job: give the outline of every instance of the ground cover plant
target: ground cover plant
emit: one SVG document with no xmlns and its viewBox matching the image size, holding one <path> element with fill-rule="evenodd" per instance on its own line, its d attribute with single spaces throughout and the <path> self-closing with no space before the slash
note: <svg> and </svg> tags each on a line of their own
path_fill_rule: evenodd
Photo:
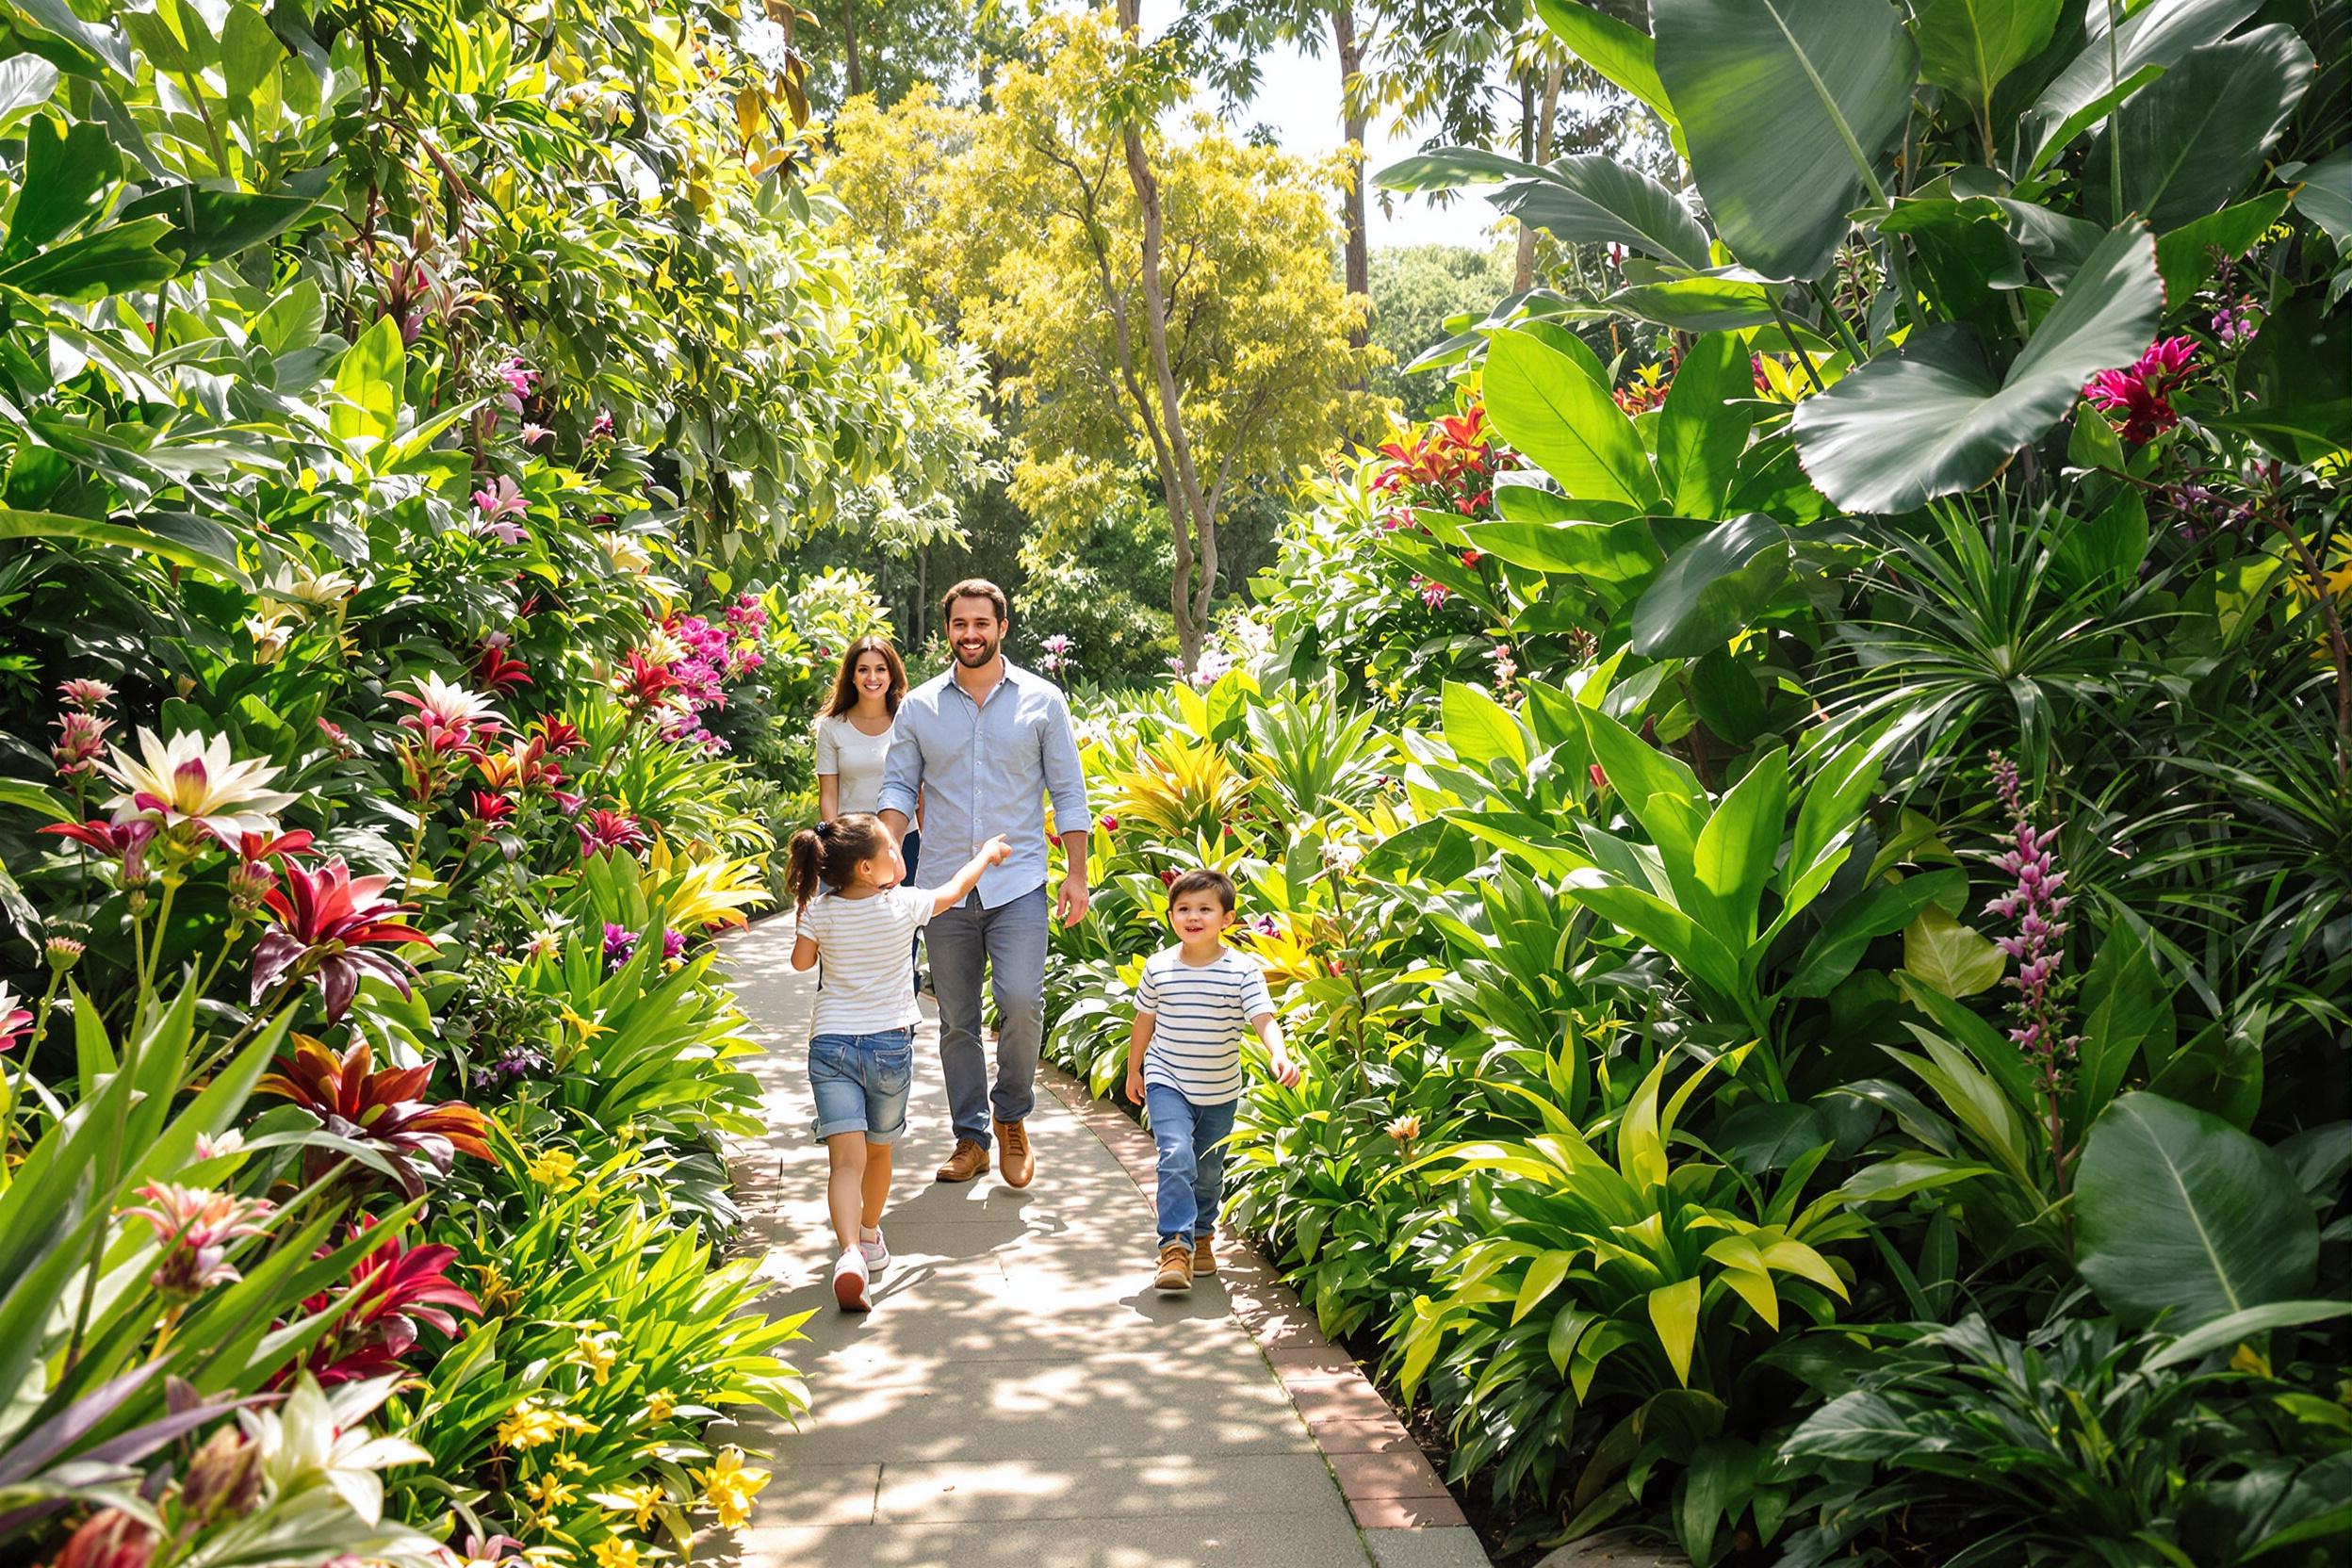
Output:
<svg viewBox="0 0 2352 1568">
<path fill-rule="evenodd" d="M 760 906 L 799 718 L 839 644 L 877 613 L 854 580 L 785 587 L 777 547 L 864 512 L 886 473 L 905 516 L 939 509 L 987 431 L 969 376 L 801 188 L 800 65 L 777 41 L 691 4 L 534 16 L 462 3 L 320 10 L 164 0 L 138 8 L 11 7 L 0 30 L 0 1556 L 71 1564 L 566 1561 L 626 1568 L 686 1555 L 697 1530 L 742 1523 L 768 1471 L 706 1432 L 731 1407 L 796 1411 L 801 1393 L 748 1263 L 722 1260 L 735 1224 L 721 1138 L 761 1128 L 743 1019 L 713 972 L 711 938 Z"/>
<path fill-rule="evenodd" d="M 1455 368 L 1455 411 L 1372 444 L 1309 484 L 1270 566 L 1187 679 L 1094 708 L 1087 745 L 1106 800 L 1102 891 L 1053 981 L 1052 1049 L 1110 1094 L 1139 956 L 1158 944 L 1161 877 L 1196 861 L 1225 866 L 1308 1075 L 1295 1089 L 1256 1082 L 1240 1117 L 1232 1218 L 1262 1237 L 1311 1305 L 1447 1433 L 1454 1474 L 1513 1552 L 1631 1522 L 1708 1563 L 2322 1563 L 2352 1544 L 2346 1316 L 2352 713 L 2346 605 L 2347 31 L 2340 9 L 2307 5 L 1653 4 L 1650 31 L 1551 0 L 1536 7 L 1569 50 L 1651 111 L 1691 176 L 1689 190 L 1589 153 L 1538 165 L 1470 148 L 1435 151 L 1380 175 L 1393 188 L 1473 188 L 1564 244 L 1614 247 L 1602 290 L 1544 279 L 1424 358 Z"/>
</svg>

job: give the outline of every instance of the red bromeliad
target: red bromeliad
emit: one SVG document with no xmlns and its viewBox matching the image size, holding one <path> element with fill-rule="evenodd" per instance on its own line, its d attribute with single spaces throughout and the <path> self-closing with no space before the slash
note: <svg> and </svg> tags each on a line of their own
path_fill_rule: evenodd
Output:
<svg viewBox="0 0 2352 1568">
<path fill-rule="evenodd" d="M 277 1059 L 275 1070 L 258 1079 L 254 1092 L 284 1096 L 318 1116 L 330 1134 L 372 1145 L 385 1156 L 402 1188 L 413 1197 L 422 1194 L 423 1183 L 411 1162 L 419 1157 L 446 1175 L 460 1152 L 486 1161 L 493 1157 L 485 1137 L 488 1126 L 482 1113 L 461 1102 L 428 1102 L 420 1098 L 432 1074 L 432 1066 L 374 1070 L 370 1047 L 363 1041 L 342 1056 L 314 1038 L 297 1035 L 295 1055 Z"/>
<path fill-rule="evenodd" d="M 302 1314 L 312 1316 L 338 1304 L 345 1309 L 333 1329 L 313 1348 L 304 1363 L 323 1387 L 402 1370 L 401 1360 L 416 1344 L 420 1323 L 452 1338 L 460 1329 L 454 1312 L 480 1316 L 482 1306 L 471 1294 L 446 1277 L 457 1255 L 453 1248 L 436 1243 L 412 1247 L 395 1234 L 362 1255 L 340 1293 L 319 1292 L 302 1302 Z M 374 1230 L 373 1218 L 364 1217 L 351 1233 L 355 1238 Z"/>
<path fill-rule="evenodd" d="M 291 863 L 286 866 L 286 887 L 263 895 L 262 907 L 274 923 L 262 935 L 255 953 L 252 994 L 255 1002 L 284 978 L 318 977 L 330 1023 L 340 1019 L 350 1007 L 363 974 L 376 973 L 407 996 L 412 968 L 394 954 L 370 950 L 414 944 L 432 946 L 435 939 L 399 919 L 413 910 L 381 895 L 390 877 L 380 875 L 353 878 L 339 855 L 315 872 Z"/>
</svg>

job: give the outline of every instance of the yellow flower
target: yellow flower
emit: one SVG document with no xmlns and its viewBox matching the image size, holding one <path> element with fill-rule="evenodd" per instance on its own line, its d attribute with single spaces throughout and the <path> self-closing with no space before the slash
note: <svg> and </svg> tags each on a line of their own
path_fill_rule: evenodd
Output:
<svg viewBox="0 0 2352 1568">
<path fill-rule="evenodd" d="M 612 1032 L 610 1028 L 583 1017 L 566 1004 L 561 1010 L 562 1021 L 578 1033 L 582 1043 L 598 1037 Z"/>
<path fill-rule="evenodd" d="M 652 1519 L 665 1499 L 661 1488 L 646 1483 L 631 1483 L 596 1495 L 596 1499 L 608 1511 L 633 1516 L 634 1527 L 642 1531 L 649 1527 Z"/>
<path fill-rule="evenodd" d="M 596 1384 L 601 1386 L 609 1384 L 612 1369 L 621 1357 L 617 1331 L 602 1329 L 582 1333 L 564 1358 L 567 1363 L 589 1369 Z"/>
<path fill-rule="evenodd" d="M 554 1441 L 562 1428 L 559 1414 L 535 1398 L 525 1396 L 497 1428 L 496 1440 L 501 1446 L 523 1451 Z"/>
<path fill-rule="evenodd" d="M 718 1452 L 710 1468 L 690 1472 L 696 1484 L 703 1489 L 703 1503 L 716 1511 L 719 1525 L 725 1528 L 737 1528 L 748 1522 L 751 1502 L 771 1479 L 768 1470 L 744 1467 L 743 1450 L 731 1446 Z"/>
<path fill-rule="evenodd" d="M 558 1451 L 548 1462 L 550 1474 L 566 1472 L 585 1475 L 590 1473 L 590 1467 L 569 1451 Z"/>
<path fill-rule="evenodd" d="M 578 1484 L 564 1480 L 558 1474 L 548 1473 L 527 1482 L 524 1490 L 540 1514 L 547 1514 L 577 1501 L 580 1494 Z"/>
<path fill-rule="evenodd" d="M 612 1537 L 596 1544 L 592 1550 L 597 1568 L 644 1568 L 646 1560 L 640 1544 L 616 1537 Z"/>
<path fill-rule="evenodd" d="M 668 1420 L 675 1411 L 676 1399 L 666 1393 L 657 1392 L 649 1396 L 646 1411 L 646 1421 L 656 1423 Z"/>
<path fill-rule="evenodd" d="M 576 1172 L 579 1161 L 576 1155 L 563 1150 L 550 1150 L 536 1155 L 527 1163 L 524 1173 L 527 1179 L 558 1194 L 564 1193 L 580 1184 Z"/>
</svg>

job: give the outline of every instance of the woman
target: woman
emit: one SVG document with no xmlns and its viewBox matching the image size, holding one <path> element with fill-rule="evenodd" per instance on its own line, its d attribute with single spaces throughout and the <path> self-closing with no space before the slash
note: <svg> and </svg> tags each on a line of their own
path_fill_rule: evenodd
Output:
<svg viewBox="0 0 2352 1568">
<path fill-rule="evenodd" d="M 870 635 L 854 639 L 844 651 L 830 698 L 816 723 L 815 769 L 818 780 L 820 821 L 828 823 L 849 813 L 873 812 L 877 808 L 886 762 L 893 742 L 895 714 L 908 684 L 900 653 L 887 637 Z M 903 885 L 914 887 L 921 843 L 919 812 L 899 848 L 905 866 Z"/>
</svg>

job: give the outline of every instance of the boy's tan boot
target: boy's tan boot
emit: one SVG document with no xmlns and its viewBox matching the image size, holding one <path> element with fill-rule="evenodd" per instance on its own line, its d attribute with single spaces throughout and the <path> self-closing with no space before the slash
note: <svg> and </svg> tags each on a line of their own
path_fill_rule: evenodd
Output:
<svg viewBox="0 0 2352 1568">
<path fill-rule="evenodd" d="M 1172 1241 L 1160 1248 L 1158 1271 L 1153 1282 L 1153 1288 L 1161 1293 L 1171 1294 L 1186 1292 L 1191 1288 L 1193 1273 L 1193 1250 L 1181 1241 Z"/>
<path fill-rule="evenodd" d="M 1018 1189 L 1028 1187 L 1035 1176 L 1035 1159 L 1023 1121 L 995 1121 L 993 1125 L 999 1151 L 998 1169 L 1000 1178 L 1008 1186 Z"/>
<path fill-rule="evenodd" d="M 1198 1238 L 1193 1250 L 1191 1266 L 1192 1273 L 1197 1276 L 1214 1276 L 1217 1270 L 1217 1265 L 1213 1247 L 1213 1234 L 1204 1232 Z"/>
</svg>

